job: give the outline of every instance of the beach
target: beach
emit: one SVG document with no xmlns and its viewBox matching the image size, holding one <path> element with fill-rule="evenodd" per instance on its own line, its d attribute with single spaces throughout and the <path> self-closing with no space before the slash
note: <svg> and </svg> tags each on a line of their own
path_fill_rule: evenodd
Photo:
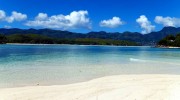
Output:
<svg viewBox="0 0 180 100">
<path fill-rule="evenodd" d="M 165 75 L 155 74 L 151 74 L 147 75 L 122 75 L 108 76 L 91 80 L 86 82 L 76 83 L 67 85 L 41 86 L 40 84 L 36 86 L 17 87 L 11 88 L 1 88 L 0 91 L 0 100 L 179 100 L 180 98 L 179 93 L 180 95 L 180 75 L 169 75 L 163 74 Z"/>
<path fill-rule="evenodd" d="M 180 100 L 180 6 L 179 8 L 180 0 L 141 0 L 137 1 L 129 0 L 1 0 L 0 5 L 0 80 L 0 100 Z"/>
</svg>

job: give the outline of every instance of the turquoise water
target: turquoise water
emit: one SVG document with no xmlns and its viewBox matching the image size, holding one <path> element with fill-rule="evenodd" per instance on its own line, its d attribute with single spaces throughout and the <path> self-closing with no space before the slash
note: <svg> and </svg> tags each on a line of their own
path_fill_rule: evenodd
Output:
<svg viewBox="0 0 180 100">
<path fill-rule="evenodd" d="M 166 49 L 146 47 L 129 47 L 107 46 L 89 46 L 67 45 L 0 45 L 0 87 L 12 87 L 17 86 L 38 85 L 36 84 L 45 85 L 51 85 L 68 84 L 76 82 L 86 81 L 94 78 L 111 75 L 130 74 L 180 74 L 180 49 Z"/>
</svg>

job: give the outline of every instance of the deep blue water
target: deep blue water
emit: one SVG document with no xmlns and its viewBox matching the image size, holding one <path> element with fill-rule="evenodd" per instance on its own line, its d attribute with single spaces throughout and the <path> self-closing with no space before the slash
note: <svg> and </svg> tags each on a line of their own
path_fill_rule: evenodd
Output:
<svg viewBox="0 0 180 100">
<path fill-rule="evenodd" d="M 44 85 L 67 84 L 75 82 L 84 81 L 95 78 L 109 75 L 130 74 L 180 74 L 180 49 L 168 49 L 145 47 L 132 47 L 110 46 L 90 46 L 68 45 L 0 45 L 0 87 L 8 87 L 19 86 L 34 85 L 39 84 Z"/>
</svg>

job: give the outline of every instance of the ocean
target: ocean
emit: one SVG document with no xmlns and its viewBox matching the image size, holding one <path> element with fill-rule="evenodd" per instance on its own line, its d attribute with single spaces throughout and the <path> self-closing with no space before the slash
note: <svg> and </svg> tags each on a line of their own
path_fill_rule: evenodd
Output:
<svg viewBox="0 0 180 100">
<path fill-rule="evenodd" d="M 14 45 L 8 44 L 6 45 L 0 45 L 0 88 L 13 87 L 29 86 L 42 85 L 58 85 L 69 84 L 86 81 L 96 78 L 113 75 L 142 74 L 180 74 L 180 49 L 153 48 L 148 46 L 131 47 L 127 46 L 94 46 L 72 45 L 26 45 L 18 44 Z"/>
</svg>

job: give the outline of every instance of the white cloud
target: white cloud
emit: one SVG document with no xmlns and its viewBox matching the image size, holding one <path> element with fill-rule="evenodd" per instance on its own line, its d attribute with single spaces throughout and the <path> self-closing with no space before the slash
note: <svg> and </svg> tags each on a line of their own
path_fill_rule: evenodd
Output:
<svg viewBox="0 0 180 100">
<path fill-rule="evenodd" d="M 6 16 L 6 21 L 10 23 L 14 22 L 15 21 L 19 21 L 26 20 L 27 19 L 27 15 L 25 14 L 20 13 L 15 11 L 13 11 L 11 16 L 7 17 Z"/>
<path fill-rule="evenodd" d="M 12 27 L 8 25 L 6 25 L 5 24 L 4 28 L 8 29 Z"/>
<path fill-rule="evenodd" d="M 140 25 L 140 27 L 143 29 L 141 33 L 144 34 L 146 34 L 152 32 L 155 28 L 155 26 L 153 25 L 151 25 L 151 23 L 145 15 L 141 15 L 137 20 L 136 18 L 136 22 Z"/>
<path fill-rule="evenodd" d="M 90 29 L 91 27 L 90 19 L 86 16 L 88 16 L 88 11 L 81 10 L 79 11 L 74 11 L 69 14 L 70 15 L 66 15 L 58 14 L 60 15 L 55 15 L 48 17 L 48 15 L 44 13 L 39 13 L 35 18 L 33 21 L 28 21 L 25 25 L 29 26 L 38 27 L 51 28 L 62 29 L 66 30 L 67 29 L 84 28 Z"/>
<path fill-rule="evenodd" d="M 0 10 L 0 20 L 3 20 L 6 16 L 5 12 L 2 10 Z"/>
<path fill-rule="evenodd" d="M 123 25 L 123 21 L 120 21 L 122 20 L 118 17 L 113 17 L 112 19 L 104 20 L 100 22 L 100 26 L 102 27 L 115 28 L 121 25 Z"/>
<path fill-rule="evenodd" d="M 155 22 L 158 24 L 162 24 L 163 26 L 167 26 L 180 27 L 180 18 L 171 17 L 167 17 L 157 16 L 155 18 Z"/>
<path fill-rule="evenodd" d="M 49 16 L 45 13 L 39 13 L 37 17 L 34 19 L 38 20 L 42 20 L 42 21 L 47 19 L 48 17 Z"/>
<path fill-rule="evenodd" d="M 27 15 L 26 14 L 18 13 L 20 12 L 13 11 L 11 16 L 6 16 L 6 15 L 5 11 L 1 10 L 0 11 L 0 21 L 8 21 L 6 22 L 11 23 L 15 21 L 19 21 L 26 20 L 27 19 Z"/>
</svg>

